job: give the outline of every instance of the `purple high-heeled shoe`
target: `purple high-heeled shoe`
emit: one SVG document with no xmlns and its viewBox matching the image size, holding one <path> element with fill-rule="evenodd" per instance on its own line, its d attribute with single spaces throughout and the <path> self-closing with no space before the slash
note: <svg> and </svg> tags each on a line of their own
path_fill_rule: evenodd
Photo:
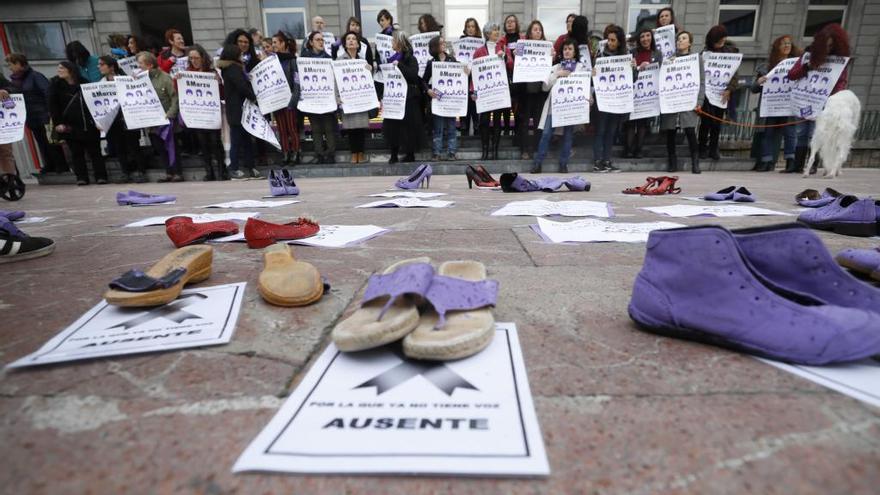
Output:
<svg viewBox="0 0 880 495">
<path fill-rule="evenodd" d="M 270 188 L 270 194 L 273 196 L 284 196 L 288 194 L 287 189 L 284 184 L 281 177 L 282 171 L 272 169 L 269 173 L 268 181 Z"/>
<path fill-rule="evenodd" d="M 423 181 L 429 189 L 430 182 L 430 178 L 433 172 L 432 168 L 430 164 L 421 164 L 411 175 L 405 178 L 398 179 L 395 184 L 396 187 L 402 189 L 416 189 L 422 186 Z"/>
<path fill-rule="evenodd" d="M 300 191 L 294 180 L 293 175 L 288 169 L 281 169 L 281 181 L 286 191 L 286 195 L 298 195 Z"/>
</svg>

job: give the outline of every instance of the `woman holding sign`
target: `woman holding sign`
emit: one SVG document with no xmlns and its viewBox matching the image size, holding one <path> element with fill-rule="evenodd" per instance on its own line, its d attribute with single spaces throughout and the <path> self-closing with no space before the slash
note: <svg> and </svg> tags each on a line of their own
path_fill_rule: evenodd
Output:
<svg viewBox="0 0 880 495">
<path fill-rule="evenodd" d="M 465 118 L 460 120 L 460 124 L 462 136 L 469 136 L 469 128 L 473 129 L 472 135 L 476 135 L 479 127 L 479 116 L 476 109 L 475 95 L 471 92 L 468 99 L 468 112 Z M 463 33 L 459 39 L 474 38 L 482 40 L 482 33 L 479 24 L 475 18 L 468 18 L 465 22 Z M 468 79 L 469 88 L 474 86 L 469 74 Z"/>
<path fill-rule="evenodd" d="M 145 157 L 140 151 L 140 142 L 141 130 L 127 130 L 121 110 L 117 115 L 107 133 L 107 137 L 114 145 L 121 169 L 123 174 L 120 183 L 126 183 L 131 182 L 142 183 L 148 182 L 145 173 Z M 98 68 L 102 75 L 102 81 L 113 81 L 117 75 L 122 75 L 116 60 L 110 56 L 103 56 L 99 58 Z"/>
<path fill-rule="evenodd" d="M 442 152 L 445 133 L 447 142 L 447 160 L 457 160 L 457 143 L 456 118 L 437 115 L 432 114 L 433 122 L 433 150 L 432 161 L 439 161 L 443 159 Z M 432 99 L 439 99 L 443 97 L 445 92 L 450 92 L 454 90 L 451 86 L 447 88 L 441 87 L 432 87 L 433 67 L 433 62 L 456 62 L 455 57 L 448 53 L 445 39 L 441 36 L 436 36 L 429 41 L 429 52 L 432 57 L 428 62 L 423 77 L 423 86 L 428 97 Z M 438 85 L 443 83 L 443 79 L 439 79 Z M 464 72 L 468 72 L 466 66 Z"/>
<path fill-rule="evenodd" d="M 319 114 L 311 113 L 307 114 L 311 126 L 316 155 L 310 163 L 323 164 L 335 164 L 336 130 L 337 123 L 335 111 L 327 113 Z M 319 31 L 312 31 L 304 44 L 302 56 L 306 58 L 332 58 L 325 50 L 323 33 Z"/>
<path fill-rule="evenodd" d="M 384 120 L 383 125 L 383 130 L 387 130 L 387 137 L 390 149 L 390 155 L 389 163 L 398 163 L 398 152 L 402 148 L 405 154 L 402 162 L 414 162 L 422 126 L 420 101 L 421 79 L 418 73 L 418 62 L 413 54 L 413 49 L 406 32 L 397 29 L 392 36 L 392 49 L 395 53 L 388 61 L 395 64 L 407 83 L 407 92 L 404 118 L 400 120 Z"/>
<path fill-rule="evenodd" d="M 292 94 L 288 107 L 275 111 L 273 115 L 278 127 L 279 139 L 283 155 L 283 162 L 287 164 L 294 163 L 298 165 L 301 161 L 301 149 L 299 131 L 301 120 L 296 107 L 301 95 L 301 91 L 296 56 L 297 51 L 296 40 L 292 38 L 286 33 L 279 30 L 272 38 L 273 51 L 278 58 Z"/>
<path fill-rule="evenodd" d="M 224 161 L 225 156 L 221 142 L 221 129 L 202 129 L 190 128 L 189 130 L 194 138 L 199 152 L 202 157 L 205 171 L 204 181 L 229 180 L 229 176 Z M 188 64 L 187 71 L 213 73 L 217 79 L 221 93 L 223 87 L 221 79 L 214 69 L 213 62 L 205 50 L 201 45 L 196 44 L 188 49 Z M 212 164 L 212 158 L 217 164 L 217 173 L 215 174 Z M 218 94 L 216 100 L 218 104 L 220 99 Z"/>
<path fill-rule="evenodd" d="M 633 57 L 637 71 L 645 70 L 651 64 L 662 62 L 662 55 L 656 46 L 652 28 L 642 27 L 636 37 L 638 45 L 629 52 Z M 625 129 L 625 135 L 624 158 L 642 158 L 642 147 L 646 136 L 650 128 L 653 117 L 627 121 L 624 125 Z"/>
<path fill-rule="evenodd" d="M 683 112 L 662 114 L 660 120 L 660 130 L 666 133 L 666 142 L 668 158 L 667 172 L 676 172 L 678 168 L 676 149 L 676 136 L 677 128 L 681 128 L 685 134 L 688 142 L 692 165 L 692 173 L 697 174 L 701 173 L 699 164 L 697 139 L 695 129 L 700 119 L 695 111 L 685 111 Z M 685 31 L 681 31 L 676 36 L 676 57 L 690 55 L 693 39 L 692 33 Z M 676 58 L 672 56 L 669 60 Z"/>
<path fill-rule="evenodd" d="M 500 142 L 502 117 L 505 113 L 509 115 L 510 107 L 480 113 L 480 131 L 482 146 L 482 160 L 497 159 Z M 490 55 L 490 48 L 494 48 L 493 55 L 509 62 L 507 67 L 512 70 L 512 59 L 509 55 L 505 38 L 501 38 L 501 27 L 497 24 L 493 23 L 485 26 L 483 34 L 486 41 L 485 45 L 474 52 L 473 61 Z M 507 72 L 500 77 L 509 77 Z M 491 133 L 491 147 L 490 144 L 490 131 Z"/>
<path fill-rule="evenodd" d="M 708 157 L 714 160 L 720 160 L 719 143 L 721 123 L 717 119 L 724 119 L 726 108 L 714 106 L 706 97 L 702 106 L 702 113 L 715 117 L 715 119 L 705 115 L 701 116 L 699 131 L 699 152 L 701 160 Z M 710 29 L 706 36 L 704 52 L 725 53 L 738 53 L 739 51 L 732 43 L 728 42 L 726 28 L 722 25 L 716 25 Z M 729 101 L 730 97 L 737 87 L 737 76 L 735 72 L 730 79 L 720 101 L 726 105 Z"/>
<path fill-rule="evenodd" d="M 241 124 L 244 101 L 247 100 L 256 105 L 256 96 L 253 91 L 252 86 L 246 78 L 245 68 L 241 60 L 241 50 L 237 44 L 227 44 L 222 51 L 217 65 L 221 72 L 224 84 L 225 110 L 231 143 L 229 155 L 230 160 L 229 175 L 234 179 L 242 179 L 252 176 L 256 178 L 261 177 L 254 164 L 254 157 L 253 144 L 250 136 Z M 238 155 L 243 155 L 243 166 L 248 169 L 249 174 L 245 174 L 240 168 L 241 159 Z"/>
<path fill-rule="evenodd" d="M 620 170 L 612 164 L 611 157 L 613 145 L 619 128 L 626 115 L 597 110 L 597 119 L 596 134 L 593 144 L 594 172 L 619 172 Z M 622 28 L 616 25 L 606 27 L 606 42 L 604 48 L 596 55 L 596 59 L 627 54 L 625 35 Z M 596 70 L 594 66 L 592 75 L 596 76 Z"/>
<path fill-rule="evenodd" d="M 547 83 L 543 83 L 543 90 L 551 92 L 559 79 L 569 77 L 578 65 L 579 55 L 577 42 L 571 38 L 567 38 L 562 45 L 562 60 L 551 69 L 551 74 Z M 543 130 L 538 148 L 531 171 L 533 173 L 541 173 L 542 163 L 548 152 L 549 145 L 554 131 L 553 125 L 552 106 L 551 98 L 546 97 L 538 127 Z M 559 157 L 559 169 L 561 173 L 567 173 L 567 165 L 570 158 L 574 131 L 576 125 L 561 126 L 563 133 L 563 142 Z M 584 112 L 588 111 L 589 101 L 584 107 Z"/>
<path fill-rule="evenodd" d="M 367 162 L 365 155 L 365 139 L 367 130 L 369 126 L 369 112 L 367 111 L 347 114 L 340 111 L 343 127 L 347 132 L 349 138 L 351 157 L 350 163 L 355 164 Z M 368 71 L 372 74 L 373 70 L 373 66 L 369 60 L 365 60 L 361 56 L 361 47 L 359 34 L 353 31 L 349 31 L 342 38 L 343 45 L 344 49 L 337 52 L 337 60 L 354 60 L 359 59 L 364 61 Z"/>
<path fill-rule="evenodd" d="M 542 89 L 543 82 L 527 82 L 522 84 L 523 88 L 520 95 L 516 120 L 521 157 L 524 161 L 531 158 L 536 148 L 535 143 L 539 136 L 537 126 L 540 119 L 541 111 L 547 98 L 547 92 Z M 542 23 L 536 19 L 529 24 L 526 34 L 526 40 L 546 40 Z M 530 138 L 529 133 L 530 121 L 534 122 L 535 128 L 535 139 Z M 552 53 L 552 58 L 556 59 L 556 54 Z"/>
</svg>

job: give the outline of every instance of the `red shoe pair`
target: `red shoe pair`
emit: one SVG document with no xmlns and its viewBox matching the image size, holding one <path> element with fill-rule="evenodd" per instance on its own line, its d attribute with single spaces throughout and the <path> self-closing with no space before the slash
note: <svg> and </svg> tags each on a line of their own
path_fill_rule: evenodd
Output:
<svg viewBox="0 0 880 495">
<path fill-rule="evenodd" d="M 238 225 L 231 221 L 219 221 L 200 223 L 194 223 L 191 217 L 183 216 L 176 216 L 166 220 L 165 224 L 166 228 L 166 233 L 176 248 L 178 248 L 192 244 L 202 243 L 209 239 L 237 234 L 239 232 Z"/>
<path fill-rule="evenodd" d="M 244 230 L 245 238 L 249 248 L 264 248 L 278 241 L 300 239 L 312 236 L 318 233 L 320 229 L 318 223 L 306 218 L 301 217 L 293 222 L 281 225 L 262 221 L 255 218 L 249 218 L 246 223 Z"/>
</svg>

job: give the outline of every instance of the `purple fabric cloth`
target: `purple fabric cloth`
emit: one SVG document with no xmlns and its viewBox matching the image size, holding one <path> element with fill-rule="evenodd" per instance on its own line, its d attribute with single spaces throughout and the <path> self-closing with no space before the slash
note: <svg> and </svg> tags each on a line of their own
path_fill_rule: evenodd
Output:
<svg viewBox="0 0 880 495">
<path fill-rule="evenodd" d="M 27 237 L 27 235 L 22 231 L 11 221 L 7 217 L 0 216 L 0 230 L 3 230 L 15 237 Z"/>
<path fill-rule="evenodd" d="M 405 294 L 413 294 L 424 296 L 431 284 L 435 269 L 429 263 L 412 263 L 401 266 L 391 273 L 387 274 L 375 274 L 370 277 L 362 302 L 364 304 L 383 296 L 390 296 L 380 313 L 379 320 L 391 306 L 398 296 Z"/>
<path fill-rule="evenodd" d="M 703 226 L 688 228 L 652 231 L 649 235 L 644 265 L 635 282 L 628 313 L 643 329 L 659 334 L 703 342 L 795 363 L 818 365 L 859 360 L 880 353 L 880 313 L 823 303 L 819 296 L 793 293 L 761 273 L 745 256 L 731 232 L 720 226 Z M 813 279 L 814 284 L 824 283 L 823 279 Z"/>
<path fill-rule="evenodd" d="M 529 179 L 522 175 L 517 173 L 506 173 L 501 176 L 502 191 L 507 192 L 532 192 L 537 191 L 550 192 L 554 192 L 560 189 L 564 186 L 571 191 L 589 191 L 591 187 L 590 182 L 579 176 L 567 178 L 547 177 L 542 177 L 535 179 Z"/>
<path fill-rule="evenodd" d="M 177 165 L 176 161 L 175 142 L 173 129 L 174 127 L 172 121 L 169 120 L 169 124 L 162 126 L 158 129 L 157 134 L 163 141 L 168 158 L 169 169 L 171 170 L 176 169 Z"/>
<path fill-rule="evenodd" d="M 4 217 L 11 221 L 15 221 L 20 219 L 25 216 L 25 212 L 21 211 L 12 211 L 0 210 L 0 217 Z"/>
</svg>

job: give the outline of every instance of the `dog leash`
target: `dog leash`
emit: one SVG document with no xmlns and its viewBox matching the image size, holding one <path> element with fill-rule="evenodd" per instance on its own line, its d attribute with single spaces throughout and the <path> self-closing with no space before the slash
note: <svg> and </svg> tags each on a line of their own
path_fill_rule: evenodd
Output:
<svg viewBox="0 0 880 495">
<path fill-rule="evenodd" d="M 706 117 L 724 124 L 750 128 L 777 128 L 800 124 L 809 120 L 805 119 L 779 124 L 751 124 L 732 121 L 717 117 L 703 111 L 701 107 L 696 107 L 695 112 L 700 115 Z"/>
</svg>

